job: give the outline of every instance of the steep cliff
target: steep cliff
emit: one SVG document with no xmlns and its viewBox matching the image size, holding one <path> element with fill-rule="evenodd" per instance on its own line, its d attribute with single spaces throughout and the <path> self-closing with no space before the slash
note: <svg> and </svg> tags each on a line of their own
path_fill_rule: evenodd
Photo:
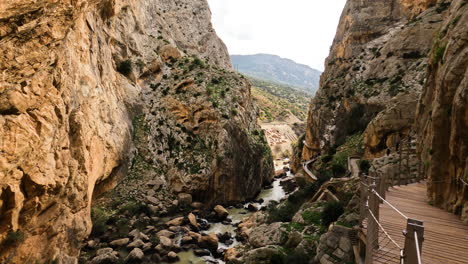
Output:
<svg viewBox="0 0 468 264">
<path fill-rule="evenodd" d="M 363 134 L 364 157 L 370 159 L 380 158 L 386 154 L 390 160 L 395 158 L 394 154 L 403 147 L 411 148 L 408 158 L 410 163 L 428 178 L 428 196 L 435 205 L 459 214 L 464 221 L 468 221 L 467 170 L 467 82 L 467 0 L 413 1 L 394 0 L 362 1 L 348 0 L 343 12 L 334 43 L 326 63 L 326 69 L 321 79 L 321 87 L 310 107 L 305 145 L 302 152 L 302 159 L 306 160 L 324 148 L 341 145 L 349 135 Z"/>
<path fill-rule="evenodd" d="M 129 164 L 137 164 L 139 158 L 151 166 L 140 180 L 161 178 L 169 190 L 190 192 L 207 201 L 231 201 L 253 196 L 272 174 L 272 162 L 261 130 L 256 124 L 256 109 L 252 102 L 249 83 L 231 71 L 230 61 L 224 44 L 219 40 L 211 26 L 208 6 L 205 0 L 181 1 L 158 0 L 154 1 L 106 0 L 95 1 L 15 0 L 0 3 L 0 69 L 2 74 L 0 96 L 0 263 L 44 263 L 50 261 L 73 264 L 79 251 L 79 242 L 90 233 L 90 208 L 93 197 L 110 189 L 126 177 Z M 135 151 L 133 139 L 142 140 L 136 144 L 142 147 Z M 136 137 L 134 130 L 144 131 Z"/>
<path fill-rule="evenodd" d="M 431 59 L 428 74 L 428 80 L 426 84 L 418 106 L 417 119 L 418 134 L 420 138 L 419 151 L 425 166 L 425 172 L 428 178 L 428 195 L 431 201 L 436 205 L 461 215 L 463 221 L 468 222 L 468 95 L 468 0 L 459 0 L 451 3 L 448 15 L 433 42 L 433 47 L 430 55 Z"/>
<path fill-rule="evenodd" d="M 404 1 L 394 0 L 360 1 L 349 0 L 345 6 L 330 54 L 326 61 L 326 68 L 321 78 L 321 87 L 310 107 L 306 137 L 306 146 L 303 152 L 303 159 L 308 159 L 323 147 L 343 144 L 347 136 L 364 132 L 365 156 L 370 157 L 379 157 L 388 148 L 395 148 L 400 139 L 409 134 L 416 108 L 416 103 L 425 81 L 428 54 L 431 48 L 433 36 L 440 27 L 447 5 L 438 4 L 426 10 L 430 6 L 435 5 L 434 1 Z"/>
</svg>

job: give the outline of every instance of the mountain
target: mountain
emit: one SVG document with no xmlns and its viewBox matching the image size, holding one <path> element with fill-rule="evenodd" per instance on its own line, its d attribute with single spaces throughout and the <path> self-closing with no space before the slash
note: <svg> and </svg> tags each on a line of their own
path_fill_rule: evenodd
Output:
<svg viewBox="0 0 468 264">
<path fill-rule="evenodd" d="M 305 122 L 307 118 L 308 105 L 311 99 L 310 95 L 302 91 L 297 90 L 284 85 L 268 81 L 261 80 L 253 78 L 248 78 L 252 84 L 252 94 L 260 110 L 260 114 L 259 117 L 261 122 L 277 122 L 296 123 Z"/>
<path fill-rule="evenodd" d="M 309 66 L 297 63 L 292 60 L 279 57 L 279 56 L 267 54 L 257 54 L 255 55 L 232 55 L 231 59 L 235 69 L 244 74 L 252 77 L 284 84 L 290 85 L 300 90 L 312 95 L 318 90 L 321 72 L 310 67 Z"/>
</svg>

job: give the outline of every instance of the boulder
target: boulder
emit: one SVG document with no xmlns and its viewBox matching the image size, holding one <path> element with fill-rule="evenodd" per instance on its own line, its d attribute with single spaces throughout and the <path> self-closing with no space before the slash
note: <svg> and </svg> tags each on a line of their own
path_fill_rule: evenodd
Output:
<svg viewBox="0 0 468 264">
<path fill-rule="evenodd" d="M 224 219 L 229 215 L 229 213 L 223 206 L 219 205 L 218 205 L 214 207 L 214 210 L 219 218 Z"/>
<path fill-rule="evenodd" d="M 169 226 L 178 226 L 182 225 L 184 221 L 184 217 L 179 217 L 174 219 L 173 219 L 167 222 L 166 225 Z"/>
<path fill-rule="evenodd" d="M 192 207 L 196 209 L 200 209 L 203 208 L 204 204 L 203 206 L 203 203 L 198 202 L 194 202 L 191 204 L 191 208 Z"/>
<path fill-rule="evenodd" d="M 269 246 L 267 247 L 263 247 L 252 250 L 247 252 L 244 257 L 244 262 L 242 263 L 249 264 L 269 263 L 273 263 L 272 262 L 273 257 L 280 253 L 278 246 Z"/>
<path fill-rule="evenodd" d="M 115 263 L 119 260 L 117 256 L 111 253 L 105 253 L 107 254 L 100 255 L 93 258 L 90 263 L 93 264 L 110 264 Z"/>
<path fill-rule="evenodd" d="M 168 261 L 172 263 L 173 262 L 175 262 L 179 260 L 179 258 L 175 252 L 172 251 L 168 253 L 167 256 Z"/>
<path fill-rule="evenodd" d="M 128 260 L 135 260 L 139 261 L 143 259 L 144 257 L 144 253 L 141 249 L 137 248 L 134 248 L 129 254 L 127 257 Z"/>
<path fill-rule="evenodd" d="M 217 235 L 219 242 L 224 243 L 225 243 L 230 240 L 232 239 L 232 234 L 228 232 L 226 232 L 222 234 L 217 234 Z"/>
<path fill-rule="evenodd" d="M 86 244 L 87 247 L 93 249 L 95 249 L 96 248 L 98 243 L 94 240 L 89 240 Z"/>
<path fill-rule="evenodd" d="M 200 234 L 190 231 L 189 233 L 188 231 L 188 235 L 194 239 L 194 240 L 198 241 L 201 236 Z"/>
<path fill-rule="evenodd" d="M 142 247 L 145 243 L 140 239 L 137 239 L 135 240 L 131 243 L 127 245 L 127 248 L 138 248 Z"/>
<path fill-rule="evenodd" d="M 179 193 L 178 196 L 178 200 L 180 205 L 183 206 L 190 206 L 192 203 L 192 195 L 185 193 Z"/>
<path fill-rule="evenodd" d="M 162 236 L 160 238 L 160 243 L 163 248 L 172 248 L 173 244 L 172 240 L 169 238 Z"/>
<path fill-rule="evenodd" d="M 102 249 L 98 249 L 96 253 L 97 256 L 108 254 L 113 252 L 113 249 L 111 248 L 100 248 Z"/>
<path fill-rule="evenodd" d="M 228 248 L 224 253 L 224 260 L 225 262 L 229 262 L 233 261 L 237 259 L 238 255 L 239 254 L 235 248 Z"/>
<path fill-rule="evenodd" d="M 163 237 L 172 238 L 174 237 L 175 233 L 168 230 L 162 230 L 160 231 L 155 235 L 159 238 L 163 236 Z"/>
<path fill-rule="evenodd" d="M 287 248 L 295 248 L 300 244 L 303 239 L 303 235 L 300 233 L 296 231 L 294 231 L 288 234 L 288 239 L 285 244 L 284 246 Z"/>
<path fill-rule="evenodd" d="M 286 230 L 282 227 L 282 223 L 278 222 L 277 223 L 273 223 L 269 225 L 264 224 L 254 228 L 250 231 L 249 242 L 254 248 L 264 247 L 268 245 L 281 245 L 285 243 L 288 237 L 282 234 Z"/>
<path fill-rule="evenodd" d="M 151 249 L 153 245 L 151 242 L 149 242 L 145 243 L 142 247 L 142 250 L 145 252 Z"/>
<path fill-rule="evenodd" d="M 255 205 L 251 204 L 250 203 L 247 207 L 247 210 L 251 212 L 255 212 L 259 210 L 258 209 Z"/>
<path fill-rule="evenodd" d="M 183 238 L 182 236 L 181 243 L 183 245 L 184 245 L 192 243 L 195 240 L 190 236 L 184 236 Z"/>
<path fill-rule="evenodd" d="M 159 204 L 159 200 L 156 198 L 151 196 L 147 196 L 146 199 L 149 203 L 157 206 Z"/>
<path fill-rule="evenodd" d="M 191 212 L 188 216 L 189 221 L 192 226 L 198 229 L 199 227 L 198 223 L 197 222 L 196 216 L 192 213 Z"/>
<path fill-rule="evenodd" d="M 149 237 L 145 234 L 141 232 L 137 229 L 132 230 L 129 234 L 129 236 L 130 236 L 135 240 L 139 239 L 144 240 L 149 240 Z"/>
<path fill-rule="evenodd" d="M 194 252 L 195 255 L 200 257 L 204 256 L 208 256 L 211 255 L 210 251 L 206 249 L 195 249 Z"/>
<path fill-rule="evenodd" d="M 212 252 L 216 252 L 218 248 L 218 239 L 214 232 L 209 234 L 200 236 L 198 240 L 198 245 L 202 248 L 208 249 Z"/>
<path fill-rule="evenodd" d="M 118 247 L 124 246 L 128 244 L 130 240 L 129 238 L 121 238 L 123 239 L 119 239 L 111 241 L 110 244 L 111 246 Z"/>
</svg>

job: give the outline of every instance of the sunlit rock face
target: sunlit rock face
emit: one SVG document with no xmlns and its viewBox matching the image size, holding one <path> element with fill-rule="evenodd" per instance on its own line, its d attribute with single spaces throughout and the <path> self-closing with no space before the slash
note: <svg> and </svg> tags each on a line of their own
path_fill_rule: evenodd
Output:
<svg viewBox="0 0 468 264">
<path fill-rule="evenodd" d="M 56 260 L 62 263 L 75 263 L 82 239 L 90 233 L 90 207 L 93 197 L 112 188 L 125 176 L 134 153 L 134 124 L 138 117 L 149 128 L 144 138 L 148 144 L 141 155 L 154 162 L 160 170 L 154 177 L 164 177 L 172 191 L 190 192 L 208 201 L 222 201 L 237 200 L 253 196 L 272 175 L 271 157 L 264 147 L 265 139 L 256 123 L 256 109 L 252 102 L 249 83 L 231 71 L 230 61 L 225 45 L 219 40 L 211 26 L 209 8 L 205 0 L 183 1 L 155 0 L 45 1 L 11 0 L 0 4 L 0 152 L 0 263 L 43 263 Z M 205 147 L 199 152 L 193 152 L 193 144 L 185 143 L 189 135 Z M 196 170 L 181 166 L 189 161 L 204 165 Z M 186 71 L 180 63 L 196 64 Z M 205 72 L 197 81 L 194 73 Z M 220 83 L 213 83 L 213 78 L 221 79 Z M 165 90 L 154 88 L 163 85 Z M 169 142 L 179 144 L 169 147 Z"/>
<path fill-rule="evenodd" d="M 363 133 L 364 158 L 380 158 L 390 149 L 393 153 L 409 135 L 418 145 L 417 154 L 423 172 L 428 178 L 428 196 L 434 204 L 460 215 L 464 221 L 468 221 L 467 186 L 461 181 L 468 182 L 467 169 L 467 83 L 467 2 L 463 0 L 443 1 L 408 1 L 404 0 L 360 1 L 349 0 L 344 9 L 333 46 L 326 62 L 326 69 L 321 78 L 321 87 L 310 107 L 306 142 L 301 159 L 306 160 L 326 146 L 339 145 L 347 135 Z"/>
<path fill-rule="evenodd" d="M 342 144 L 346 136 L 364 132 L 365 154 L 368 158 L 382 156 L 387 148 L 395 148 L 395 143 L 409 133 L 413 124 L 417 101 L 425 80 L 429 53 L 431 49 L 433 36 L 440 27 L 446 10 L 442 9 L 436 11 L 438 5 L 434 5 L 433 1 L 400 1 L 394 0 L 360 1 L 349 0 L 345 6 L 329 56 L 326 61 L 326 68 L 321 78 L 321 87 L 310 107 L 306 137 L 307 146 L 303 151 L 303 159 L 307 160 L 322 147 Z M 402 117 L 397 113 L 403 113 Z"/>
<path fill-rule="evenodd" d="M 433 42 L 433 48 L 430 54 L 431 60 L 428 72 L 428 79 L 419 102 L 416 121 L 420 139 L 419 149 L 428 179 L 428 196 L 434 204 L 460 215 L 465 223 L 468 223 L 468 198 L 467 194 L 468 182 L 468 59 L 468 1 L 452 1 L 449 10 L 449 14 L 445 19 L 438 34 Z"/>
</svg>

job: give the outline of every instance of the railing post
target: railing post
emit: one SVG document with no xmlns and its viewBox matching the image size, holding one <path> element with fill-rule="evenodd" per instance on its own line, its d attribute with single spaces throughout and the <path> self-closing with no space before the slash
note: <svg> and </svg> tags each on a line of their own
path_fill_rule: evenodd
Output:
<svg viewBox="0 0 468 264">
<path fill-rule="evenodd" d="M 375 183 L 371 185 L 370 184 L 369 193 L 368 209 L 372 212 L 375 217 L 375 220 L 369 213 L 368 216 L 367 237 L 366 250 L 366 259 L 365 264 L 372 264 L 373 260 L 373 251 L 379 247 L 378 240 L 378 225 L 376 221 L 380 220 L 379 219 L 379 202 L 377 197 L 373 191 L 376 191 L 376 187 Z"/>
<path fill-rule="evenodd" d="M 360 217 L 359 224 L 362 228 L 363 219 L 364 220 L 367 214 L 366 213 L 366 205 L 368 197 L 368 187 L 365 185 L 369 184 L 367 180 L 368 179 L 365 174 L 361 174 L 360 177 L 361 181 L 360 188 L 360 209 L 359 207 L 360 213 Z"/>
<path fill-rule="evenodd" d="M 398 173 L 398 176 L 396 185 L 399 186 L 401 185 L 401 177 L 402 179 L 401 174 L 402 174 L 401 170 L 402 162 L 402 158 L 403 146 L 400 146 L 399 151 Z"/>
<path fill-rule="evenodd" d="M 404 254 L 404 264 L 419 264 L 422 257 L 422 246 L 424 238 L 424 228 L 423 223 L 424 222 L 412 219 L 407 219 L 407 225 L 406 230 L 403 232 L 405 237 Z M 416 241 L 415 232 L 417 235 L 417 239 L 418 245 L 416 245 Z M 419 255 L 417 254 L 419 250 Z"/>
</svg>

